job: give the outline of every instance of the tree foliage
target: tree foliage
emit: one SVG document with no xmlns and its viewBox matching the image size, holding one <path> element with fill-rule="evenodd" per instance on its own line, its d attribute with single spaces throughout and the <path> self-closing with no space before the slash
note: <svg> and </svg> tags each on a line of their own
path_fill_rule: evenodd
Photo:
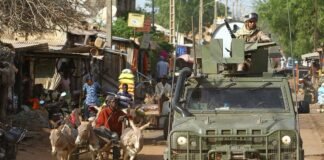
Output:
<svg viewBox="0 0 324 160">
<path fill-rule="evenodd" d="M 320 0 L 289 0 L 285 1 L 279 0 L 269 0 L 265 1 L 259 1 L 257 6 L 257 10 L 264 24 L 267 24 L 273 34 L 286 53 L 290 53 L 290 48 L 289 46 L 290 42 L 289 21 L 290 23 L 293 48 L 292 53 L 298 56 L 312 51 L 314 48 L 319 47 L 319 43 L 324 42 L 324 16 L 324 1 Z M 289 10 L 289 15 L 290 19 L 288 19 L 288 8 Z"/>
<path fill-rule="evenodd" d="M 198 28 L 199 16 L 199 0 L 175 0 L 176 24 L 177 29 L 179 29 L 179 32 L 188 32 L 192 30 L 192 24 L 191 17 L 195 18 L 194 19 L 194 24 L 195 28 Z M 158 7 L 158 11 L 156 14 L 156 18 L 157 24 L 161 25 L 166 28 L 169 28 L 169 15 L 170 11 L 169 6 L 169 0 L 155 0 L 155 4 L 157 9 Z M 215 0 L 204 0 L 204 10 L 203 25 L 206 26 L 212 24 L 214 17 L 214 4 Z M 217 11 L 219 16 L 224 16 L 225 10 L 225 5 L 223 4 L 218 2 L 218 7 Z"/>
<path fill-rule="evenodd" d="M 120 18 L 116 18 L 118 19 L 113 23 L 112 31 L 112 35 L 115 36 L 126 38 L 130 38 L 134 33 L 132 28 L 128 27 L 127 20 L 126 22 L 125 18 L 121 17 Z"/>
<path fill-rule="evenodd" d="M 63 29 L 72 24 L 77 23 L 84 17 L 83 10 L 83 4 L 78 1 L 80 0 L 0 0 L 0 28 L 9 28 L 15 32 L 30 33 L 39 33 L 44 32 L 51 31 L 57 28 L 57 25 Z"/>
</svg>

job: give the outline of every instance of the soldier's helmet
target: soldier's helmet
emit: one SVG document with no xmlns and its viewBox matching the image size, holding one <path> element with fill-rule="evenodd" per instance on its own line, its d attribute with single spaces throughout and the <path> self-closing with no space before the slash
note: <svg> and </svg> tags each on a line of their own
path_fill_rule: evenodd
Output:
<svg viewBox="0 0 324 160">
<path fill-rule="evenodd" d="M 258 21 L 258 14 L 256 13 L 251 13 L 249 14 L 244 16 L 244 22 L 248 21 L 253 19 L 254 20 Z"/>
</svg>

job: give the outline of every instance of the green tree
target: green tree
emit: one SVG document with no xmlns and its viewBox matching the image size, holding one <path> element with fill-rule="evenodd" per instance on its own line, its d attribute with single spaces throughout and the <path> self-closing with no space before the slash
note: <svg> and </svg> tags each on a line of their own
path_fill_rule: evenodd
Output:
<svg viewBox="0 0 324 160">
<path fill-rule="evenodd" d="M 115 36 L 126 38 L 130 38 L 134 33 L 132 28 L 128 27 L 128 24 L 126 20 L 124 19 L 126 18 L 121 17 L 120 18 L 116 18 L 118 19 L 113 23 L 112 31 L 112 35 Z"/>
<path fill-rule="evenodd" d="M 297 56 L 308 52 L 312 52 L 314 47 L 318 47 L 321 42 L 324 42 L 324 36 L 323 38 L 324 30 L 323 31 L 324 23 L 324 1 L 318 0 L 310 0 L 306 1 L 302 0 L 289 0 L 285 1 L 279 0 L 268 0 L 266 1 L 260 1 L 257 5 L 257 10 L 261 18 L 259 19 L 264 22 L 262 24 L 267 24 L 271 32 L 282 47 L 286 53 L 293 54 Z M 290 23 L 293 48 L 292 53 L 290 53 L 290 48 L 289 46 L 290 42 L 289 21 Z M 288 8 L 289 10 L 290 18 L 288 20 Z"/>
<path fill-rule="evenodd" d="M 197 28 L 199 19 L 198 20 L 199 10 L 199 0 L 175 0 L 175 10 L 176 18 L 175 16 L 176 21 L 176 25 L 179 30 L 179 32 L 188 32 L 192 30 L 191 25 L 192 27 L 191 17 L 194 17 L 194 20 L 195 28 Z M 156 23 L 166 28 L 169 28 L 169 0 L 155 0 L 155 7 L 158 8 L 158 12 L 156 14 Z M 203 20 L 204 24 L 202 25 L 206 26 L 212 23 L 214 18 L 214 4 L 215 0 L 204 0 L 204 18 Z M 221 3 L 218 2 L 218 15 L 223 16 L 225 15 L 225 5 Z"/>
<path fill-rule="evenodd" d="M 116 21 L 113 22 L 112 31 L 112 35 L 115 36 L 126 38 L 134 37 L 134 28 L 128 27 L 128 14 L 124 14 L 126 15 L 120 16 L 118 17 Z M 141 8 L 140 8 L 135 11 L 132 11 L 132 13 L 137 13 L 144 14 L 146 18 L 148 15 L 149 17 L 149 13 L 145 13 L 145 10 Z M 139 32 L 135 32 L 135 37 L 142 36 L 143 33 Z"/>
</svg>

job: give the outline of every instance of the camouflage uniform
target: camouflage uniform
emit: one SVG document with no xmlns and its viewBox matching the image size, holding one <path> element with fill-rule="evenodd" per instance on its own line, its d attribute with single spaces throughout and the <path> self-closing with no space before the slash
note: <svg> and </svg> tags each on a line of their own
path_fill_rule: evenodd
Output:
<svg viewBox="0 0 324 160">
<path fill-rule="evenodd" d="M 272 40 L 265 34 L 265 33 L 258 29 L 252 30 L 247 30 L 244 25 L 244 27 L 237 31 L 235 34 L 238 39 L 243 39 L 247 42 L 268 42 Z"/>
</svg>

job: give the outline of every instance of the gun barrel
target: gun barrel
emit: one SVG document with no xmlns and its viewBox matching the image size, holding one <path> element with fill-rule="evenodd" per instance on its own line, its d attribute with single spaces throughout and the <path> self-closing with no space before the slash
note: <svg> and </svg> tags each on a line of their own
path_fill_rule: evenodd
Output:
<svg viewBox="0 0 324 160">
<path fill-rule="evenodd" d="M 236 38 L 236 37 L 231 29 L 229 24 L 227 20 L 225 19 L 224 18 L 225 25 L 229 32 L 231 36 L 231 38 Z"/>
</svg>

